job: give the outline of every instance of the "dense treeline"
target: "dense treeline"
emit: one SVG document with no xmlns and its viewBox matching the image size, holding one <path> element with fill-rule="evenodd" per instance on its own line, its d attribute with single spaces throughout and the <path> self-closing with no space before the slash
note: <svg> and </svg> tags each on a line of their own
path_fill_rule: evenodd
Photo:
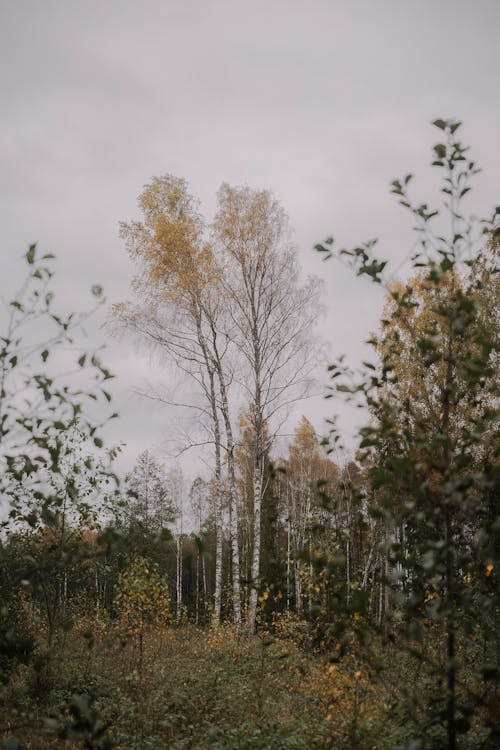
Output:
<svg viewBox="0 0 500 750">
<path fill-rule="evenodd" d="M 283 212 L 269 192 L 222 186 L 215 220 L 207 227 L 184 181 L 168 176 L 153 179 L 140 196 L 142 220 L 121 226 L 129 251 L 138 264 L 134 302 L 114 306 L 114 324 L 148 343 L 188 384 L 186 405 L 199 415 L 199 441 L 211 446 L 211 470 L 188 483 L 178 466 L 167 471 L 158 457 L 145 450 L 122 482 L 111 470 L 115 451 L 106 449 L 101 435 L 102 413 L 110 398 L 104 383 L 111 376 L 95 353 L 79 353 L 76 383 L 61 383 L 50 366 L 58 351 L 72 346 L 83 318 L 54 314 L 49 259 L 29 249 L 27 280 L 12 302 L 1 357 L 0 417 L 3 471 L 0 490 L 11 506 L 2 537 L 0 656 L 7 709 L 0 713 L 5 747 L 46 747 L 44 731 L 54 731 L 61 741 L 88 747 L 207 747 L 494 748 L 499 741 L 500 597 L 498 582 L 500 538 L 497 411 L 499 206 L 488 220 L 478 223 L 466 216 L 462 204 L 477 168 L 456 136 L 460 123 L 436 120 L 443 141 L 434 146 L 433 164 L 443 171 L 441 214 L 426 204 L 414 204 L 409 193 L 411 175 L 392 183 L 392 191 L 417 225 L 418 243 L 408 279 L 399 283 L 386 273 L 387 263 L 374 255 L 374 242 L 336 251 L 332 237 L 315 248 L 327 258 L 337 254 L 386 291 L 386 305 L 372 344 L 376 359 L 353 372 L 341 360 L 330 366 L 332 396 L 342 394 L 366 409 L 356 454 L 347 460 L 334 425 L 329 440 L 321 441 L 305 416 L 297 426 L 284 455 L 278 455 L 276 441 L 285 407 L 308 393 L 317 355 L 313 324 L 319 305 L 317 280 L 301 283 Z M 27 323 L 41 319 L 55 328 L 42 346 L 22 333 Z M 210 702 L 211 690 L 227 713 L 227 725 Z M 295 722 L 284 719 L 289 701 L 300 718 Z M 173 403 L 172 392 L 153 393 L 154 398 Z"/>
<path fill-rule="evenodd" d="M 37 608 L 49 606 L 46 586 L 54 587 L 52 606 L 60 609 L 60 617 L 77 617 L 87 612 L 115 614 L 115 599 L 120 576 L 139 556 L 157 564 L 171 591 L 177 616 L 208 625 L 214 617 L 216 537 L 215 504 L 212 481 L 196 478 L 188 490 L 179 468 L 165 473 L 159 460 L 147 451 L 140 456 L 123 489 L 128 486 L 128 492 L 117 496 L 107 510 L 113 531 L 103 537 L 101 523 L 73 525 L 70 519 L 60 520 L 60 528 L 19 531 L 9 535 L 4 546 L 4 572 L 13 582 L 21 562 L 27 556 L 40 561 L 35 601 Z M 289 611 L 305 618 L 319 599 L 315 592 L 314 551 L 335 548 L 344 561 L 338 571 L 348 584 L 362 576 L 365 589 L 374 582 L 373 571 L 379 562 L 370 550 L 373 543 L 367 509 L 361 500 L 361 470 L 353 461 L 342 469 L 329 457 L 308 420 L 303 416 L 286 457 L 266 461 L 264 471 L 262 557 L 259 591 L 261 597 L 260 620 L 265 621 L 275 612 Z M 242 602 L 247 601 L 251 575 L 252 529 L 251 502 L 243 443 L 237 458 L 238 499 L 239 543 L 241 562 Z M 222 613 L 224 620 L 232 620 L 230 543 L 226 506 L 224 508 Z M 51 565 L 51 557 L 62 542 L 66 555 L 74 555 L 75 565 Z M 188 533 L 182 531 L 182 516 L 186 525 L 197 527 Z M 378 610 L 374 596 L 374 612 Z"/>
</svg>

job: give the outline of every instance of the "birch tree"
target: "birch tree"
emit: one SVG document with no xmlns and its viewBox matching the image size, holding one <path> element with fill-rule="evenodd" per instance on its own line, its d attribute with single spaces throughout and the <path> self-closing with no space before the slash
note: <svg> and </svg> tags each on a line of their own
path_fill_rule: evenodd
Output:
<svg viewBox="0 0 500 750">
<path fill-rule="evenodd" d="M 255 435 L 253 455 L 253 541 L 251 575 L 252 579 L 248 622 L 250 631 L 254 631 L 260 571 L 262 486 L 264 458 L 272 442 L 272 435 L 267 436 L 264 426 L 267 421 L 276 428 L 278 415 L 294 400 L 304 397 L 309 388 L 312 367 L 312 329 L 318 310 L 318 282 L 314 278 L 301 285 L 285 213 L 269 192 L 222 186 L 219 192 L 219 206 L 212 226 L 211 243 L 205 241 L 205 225 L 184 180 L 168 176 L 153 179 L 138 199 L 145 221 L 122 225 L 122 233 L 130 253 L 139 263 L 140 272 L 133 283 L 141 301 L 135 309 L 117 308 L 117 316 L 131 328 L 168 353 L 178 367 L 196 381 L 206 401 L 198 410 L 211 421 L 210 429 L 215 448 L 215 473 L 220 492 L 222 464 L 220 418 L 223 423 L 229 494 L 229 514 L 234 620 L 238 628 L 241 621 L 239 548 L 234 457 L 235 441 L 232 423 L 237 398 L 231 402 L 230 391 L 236 383 L 253 416 L 251 427 Z M 221 544 L 217 544 L 215 621 L 220 621 Z M 221 536 L 220 520 L 223 513 L 217 512 L 218 540 Z"/>
<path fill-rule="evenodd" d="M 203 399 L 201 403 L 176 404 L 196 409 L 201 422 L 205 419 L 210 441 L 214 447 L 214 477 L 216 501 L 216 532 L 215 623 L 220 622 L 222 574 L 222 474 L 220 413 L 224 421 L 230 478 L 233 447 L 227 392 L 230 378 L 225 369 L 227 344 L 219 342 L 219 329 L 217 317 L 220 313 L 218 270 L 211 248 L 204 240 L 204 225 L 195 200 L 188 192 L 186 181 L 169 175 L 152 179 L 138 198 L 144 220 L 121 224 L 121 235 L 125 240 L 128 252 L 137 264 L 138 272 L 132 285 L 137 297 L 136 304 L 114 305 L 115 316 L 121 323 L 155 348 L 166 354 L 179 370 L 191 379 Z M 230 507 L 231 542 L 233 566 L 233 602 L 235 622 L 240 623 L 239 558 L 237 546 L 237 521 L 234 509 Z M 234 475 L 232 481 L 234 499 Z"/>
<path fill-rule="evenodd" d="M 318 313 L 319 283 L 313 277 L 304 284 L 300 282 L 296 255 L 290 241 L 290 232 L 284 211 L 270 192 L 234 187 L 223 184 L 218 193 L 218 209 L 212 226 L 214 243 L 220 258 L 221 280 L 233 325 L 234 342 L 241 358 L 241 386 L 251 407 L 254 437 L 253 462 L 253 546 L 248 624 L 249 631 L 254 632 L 259 586 L 261 549 L 261 517 L 264 458 L 272 438 L 265 435 L 265 424 L 276 424 L 277 418 L 289 403 L 306 395 L 311 385 L 313 326 Z"/>
<path fill-rule="evenodd" d="M 319 539 L 319 527 L 326 540 L 331 541 L 338 525 L 335 502 L 339 477 L 339 469 L 322 448 L 312 424 L 303 416 L 294 431 L 294 439 L 288 448 L 288 457 L 280 462 L 281 469 L 280 476 L 283 521 L 286 527 L 287 547 L 286 562 L 287 608 L 294 599 L 297 613 L 303 614 L 303 588 L 304 578 L 308 581 L 309 594 L 313 578 L 312 550 L 314 545 L 321 544 L 325 540 Z M 318 484 L 321 486 L 322 495 L 329 500 L 328 508 L 322 507 L 319 502 Z M 304 566 L 304 556 L 309 558 L 308 571 Z"/>
</svg>

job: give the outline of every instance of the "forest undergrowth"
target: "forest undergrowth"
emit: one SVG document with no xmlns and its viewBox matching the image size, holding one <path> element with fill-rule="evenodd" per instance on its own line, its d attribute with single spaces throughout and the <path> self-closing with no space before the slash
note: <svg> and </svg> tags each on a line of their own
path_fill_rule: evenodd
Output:
<svg viewBox="0 0 500 750">
<path fill-rule="evenodd" d="M 15 726 L 10 715 L 0 716 L 8 735 L 15 729 L 19 747 L 34 750 L 82 747 L 123 750 L 147 750 L 155 748 L 229 750 L 302 750 L 318 748 L 358 748 L 362 750 L 381 750 L 405 745 L 421 710 L 433 700 L 432 683 L 421 661 L 393 648 L 382 638 L 366 643 L 363 654 L 354 648 L 344 658 L 314 647 L 314 632 L 307 624 L 285 614 L 257 636 L 237 635 L 230 625 L 208 630 L 189 625 L 161 627 L 143 634 L 141 645 L 135 636 L 124 636 L 123 630 L 102 618 L 82 619 L 56 644 L 50 663 L 43 660 L 44 640 L 39 643 L 41 669 L 37 672 L 20 665 L 11 679 L 9 703 L 21 705 L 31 713 L 30 727 Z M 481 716 L 476 731 L 469 732 L 470 747 L 482 747 Z M 430 631 L 426 646 L 429 657 L 433 653 L 433 635 Z"/>
<path fill-rule="evenodd" d="M 145 636 L 141 655 L 136 638 L 124 638 L 121 632 L 102 621 L 82 620 L 60 640 L 50 664 L 37 674 L 20 665 L 10 687 L 10 699 L 44 718 L 39 730 L 16 728 L 20 745 L 28 750 L 82 747 L 82 726 L 88 724 L 88 747 L 107 747 L 108 741 L 118 750 L 143 750 L 166 747 L 181 750 L 188 748 L 278 750 L 334 747 L 389 748 L 406 735 L 404 715 L 391 715 L 390 677 L 384 685 L 353 655 L 339 663 L 312 648 L 305 628 L 284 617 L 277 627 L 253 637 L 237 636 L 230 626 L 207 631 L 190 625 L 157 629 Z M 404 674 L 404 665 L 397 661 L 398 691 Z M 74 745 L 67 727 L 72 725 L 80 732 Z M 55 739 L 54 728 L 66 726 L 63 739 Z M 295 631 L 295 639 L 280 637 L 279 628 L 289 636 Z M 406 676 L 410 687 L 412 676 L 409 668 Z"/>
</svg>

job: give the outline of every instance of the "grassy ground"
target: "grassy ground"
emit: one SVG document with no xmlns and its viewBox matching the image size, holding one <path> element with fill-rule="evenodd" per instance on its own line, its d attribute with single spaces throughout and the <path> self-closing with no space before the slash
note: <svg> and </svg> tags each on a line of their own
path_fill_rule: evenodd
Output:
<svg viewBox="0 0 500 750">
<path fill-rule="evenodd" d="M 52 665 L 50 675 L 39 674 L 35 679 L 22 668 L 12 684 L 12 702 L 31 706 L 34 716 L 49 716 L 49 725 L 71 723 L 96 729 L 102 723 L 117 750 L 203 749 L 218 750 L 304 750 L 333 747 L 380 748 L 391 747 L 375 689 L 361 671 L 344 667 L 342 671 L 323 657 L 306 652 L 293 642 L 269 637 L 237 638 L 230 629 L 208 632 L 186 626 L 148 634 L 144 637 L 142 658 L 137 640 L 122 641 L 103 630 L 90 647 L 81 629 L 68 635 Z M 23 749 L 38 750 L 60 747 L 83 747 L 83 743 L 57 740 L 49 728 L 17 730 Z M 67 707 L 75 693 L 89 697 L 84 704 L 77 704 L 72 717 Z M 91 748 L 106 747 L 95 740 Z"/>
<path fill-rule="evenodd" d="M 18 716 L 0 706 L 0 721 L 4 739 L 15 734 L 24 750 L 50 750 L 74 748 L 129 750 L 302 750 L 391 750 L 410 746 L 416 726 L 426 726 L 426 703 L 434 701 L 434 684 L 420 664 L 382 642 L 371 644 L 377 655 L 370 668 L 365 649 L 362 658 L 346 657 L 338 664 L 306 645 L 299 629 L 279 636 L 236 637 L 230 627 L 208 632 L 188 625 L 144 633 L 141 650 L 137 635 L 122 639 L 117 631 L 95 621 L 79 624 L 58 643 L 49 667 L 20 666 L 13 675 L 5 705 L 21 707 Z M 422 747 L 435 749 L 443 747 L 443 728 L 429 724 Z M 484 747 L 479 717 L 477 727 L 460 740 L 461 749 Z M 66 726 L 65 740 L 56 738 Z M 382 659 L 383 669 L 373 666 Z M 78 740 L 71 732 L 78 729 Z M 8 750 L 18 750 L 13 743 Z"/>
<path fill-rule="evenodd" d="M 127 709 L 121 711 L 114 735 L 120 749 L 169 747 L 180 750 L 190 748 L 310 748 L 323 747 L 328 731 L 324 721 L 320 696 L 308 689 L 311 673 L 318 669 L 313 660 L 288 644 L 276 643 L 267 645 L 262 639 L 236 639 L 227 631 L 207 635 L 190 629 L 167 633 L 146 645 L 142 669 L 137 666 L 137 655 L 130 646 L 122 651 L 120 660 L 114 660 L 117 677 L 113 705 L 120 704 Z"/>
<path fill-rule="evenodd" d="M 243 748 L 324 748 L 328 730 L 321 694 L 311 689 L 311 681 L 320 673 L 320 667 L 313 658 L 302 653 L 295 645 L 258 639 L 236 639 L 230 630 L 209 633 L 186 627 L 152 634 L 144 639 L 142 660 L 137 644 L 130 640 L 124 643 L 105 637 L 89 649 L 83 639 L 72 635 L 52 667 L 50 679 L 42 677 L 30 683 L 26 672 L 21 671 L 13 685 L 12 702 L 32 702 L 35 713 L 47 713 L 55 720 L 68 720 L 64 707 L 75 693 L 91 695 L 92 710 L 99 714 L 118 750 L 145 750 L 151 748 Z M 42 730 L 36 735 L 31 730 L 17 733 L 27 750 L 55 747 L 54 738 Z"/>
</svg>

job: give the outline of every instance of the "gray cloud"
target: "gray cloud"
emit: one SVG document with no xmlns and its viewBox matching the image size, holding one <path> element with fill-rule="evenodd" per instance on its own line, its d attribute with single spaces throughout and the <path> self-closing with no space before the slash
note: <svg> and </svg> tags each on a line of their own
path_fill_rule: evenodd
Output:
<svg viewBox="0 0 500 750">
<path fill-rule="evenodd" d="M 379 235 L 383 250 L 398 266 L 413 242 L 407 219 L 387 193 L 388 180 L 408 171 L 418 171 L 417 195 L 436 196 L 435 174 L 426 165 L 434 136 L 428 122 L 436 116 L 455 116 L 465 119 L 464 137 L 473 144 L 475 157 L 485 168 L 470 208 L 482 213 L 498 200 L 498 176 L 500 172 L 498 84 L 500 4 L 494 0 L 405 3 L 395 0 L 367 3 L 332 0 L 256 2 L 183 0 L 78 2 L 67 0 L 0 2 L 1 132 L 2 289 L 19 273 L 19 255 L 33 239 L 58 254 L 60 305 L 85 306 L 89 285 L 100 280 L 112 301 L 126 298 L 132 270 L 117 235 L 117 221 L 136 216 L 136 197 L 151 175 L 170 172 L 187 178 L 209 216 L 213 210 L 216 190 L 222 181 L 272 188 L 290 215 L 303 268 L 326 278 L 329 312 L 321 327 L 335 354 L 345 351 L 354 362 L 365 352 L 362 343 L 377 320 L 382 296 L 338 265 L 322 265 L 310 247 L 331 232 L 345 245 Z M 118 376 L 114 389 L 123 420 L 110 431 L 111 438 L 128 442 L 124 463 L 140 450 L 158 442 L 175 416 L 129 398 L 128 387 L 150 376 L 148 358 L 135 358 L 131 344 L 112 342 L 108 357 Z M 342 410 L 349 430 L 358 417 L 341 406 L 317 400 L 302 406 L 321 431 L 324 412 Z M 92 342 L 106 337 L 96 324 L 89 331 Z"/>
</svg>

